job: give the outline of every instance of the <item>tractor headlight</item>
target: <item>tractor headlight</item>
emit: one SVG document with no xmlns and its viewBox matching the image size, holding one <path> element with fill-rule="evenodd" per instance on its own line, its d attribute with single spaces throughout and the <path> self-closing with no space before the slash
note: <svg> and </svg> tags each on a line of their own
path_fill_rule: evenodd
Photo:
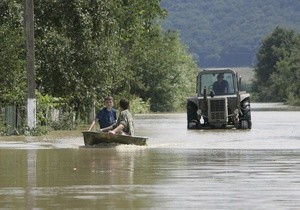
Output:
<svg viewBox="0 0 300 210">
<path fill-rule="evenodd" d="M 201 109 L 200 108 L 199 110 L 198 108 L 197 113 L 200 117 L 202 113 Z"/>
<path fill-rule="evenodd" d="M 238 115 L 239 114 L 239 110 L 237 109 L 235 109 L 234 112 L 234 114 Z"/>
</svg>

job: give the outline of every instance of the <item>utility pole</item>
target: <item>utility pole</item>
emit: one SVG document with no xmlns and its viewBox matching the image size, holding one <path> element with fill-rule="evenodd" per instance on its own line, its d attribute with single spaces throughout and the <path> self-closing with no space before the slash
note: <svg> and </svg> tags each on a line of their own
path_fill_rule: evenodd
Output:
<svg viewBox="0 0 300 210">
<path fill-rule="evenodd" d="M 33 0 L 24 0 L 24 22 L 25 26 L 26 42 L 26 58 L 27 80 L 28 93 L 27 106 L 27 124 L 30 129 L 32 129 L 36 127 L 36 96 L 35 91 L 36 87 L 35 76 L 35 60 L 34 39 L 34 5 Z"/>
</svg>

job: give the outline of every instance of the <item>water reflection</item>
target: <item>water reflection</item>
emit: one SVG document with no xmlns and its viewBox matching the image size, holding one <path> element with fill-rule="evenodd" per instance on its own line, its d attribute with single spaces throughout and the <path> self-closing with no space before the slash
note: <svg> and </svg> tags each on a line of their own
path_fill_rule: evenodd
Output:
<svg viewBox="0 0 300 210">
<path fill-rule="evenodd" d="M 18 150 L 14 151 L 10 150 L 5 150 L 1 155 L 0 195 L 1 199 L 0 203 L 2 207 L 21 206 L 26 203 L 26 209 L 32 209 L 35 207 L 51 209 L 58 205 L 63 208 L 70 208 L 89 205 L 91 201 L 98 205 L 103 205 L 104 201 L 107 205 L 119 206 L 131 206 L 132 201 L 127 199 L 131 193 L 138 194 L 141 189 L 133 187 L 139 183 L 143 183 L 144 177 L 141 172 L 145 171 L 139 167 L 146 165 L 147 158 L 142 158 L 144 150 L 129 148 L 123 151 L 117 151 L 114 149 L 83 149 L 75 151 L 62 149 L 58 150 L 35 150 L 28 151 Z M 13 169 L 15 176 L 10 176 L 10 172 L 4 169 Z M 3 161 L 5 156 L 10 162 Z"/>
<path fill-rule="evenodd" d="M 209 209 L 271 209 L 297 209 L 300 205 L 299 161 L 300 157 L 298 150 L 241 150 L 179 149 L 175 148 L 171 149 L 164 148 L 158 149 L 117 149 L 82 149 L 74 151 L 70 149 L 29 151 L 17 150 L 5 150 L 1 153 L 0 198 L 0 205 L 4 208 L 23 208 L 32 209 L 37 208 L 50 209 L 57 208 L 64 209 L 77 208 L 94 209 L 104 205 L 106 209 L 112 208 L 124 209 L 128 208 L 139 209 L 172 209 L 176 208 Z"/>
<path fill-rule="evenodd" d="M 36 150 L 28 150 L 27 153 L 27 184 L 25 196 L 26 202 L 26 209 L 33 209 L 35 206 L 35 197 L 33 193 L 33 190 L 36 186 L 36 181 L 37 177 L 36 170 Z"/>
</svg>

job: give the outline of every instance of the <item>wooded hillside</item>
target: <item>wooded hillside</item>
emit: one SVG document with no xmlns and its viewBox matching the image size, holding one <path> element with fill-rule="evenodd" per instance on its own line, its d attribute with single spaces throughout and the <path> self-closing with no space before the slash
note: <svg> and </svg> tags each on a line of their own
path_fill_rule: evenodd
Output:
<svg viewBox="0 0 300 210">
<path fill-rule="evenodd" d="M 168 16 L 163 24 L 165 29 L 172 29 L 179 30 L 183 42 L 188 45 L 190 51 L 197 60 L 200 67 L 248 66 L 253 66 L 256 62 L 256 57 L 262 38 L 269 34 L 278 26 L 285 28 L 292 29 L 296 31 L 300 31 L 300 0 L 294 0 L 225 0 L 162 0 L 161 6 L 168 11 Z"/>
</svg>

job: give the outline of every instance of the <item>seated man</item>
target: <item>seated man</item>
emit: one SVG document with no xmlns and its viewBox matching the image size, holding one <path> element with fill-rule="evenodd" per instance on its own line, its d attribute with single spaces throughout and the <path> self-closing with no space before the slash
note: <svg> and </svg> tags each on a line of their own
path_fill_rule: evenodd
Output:
<svg viewBox="0 0 300 210">
<path fill-rule="evenodd" d="M 217 81 L 215 82 L 214 82 L 213 86 L 213 90 L 216 96 L 217 95 L 221 95 L 228 94 L 228 88 L 229 86 L 227 81 L 222 79 L 224 78 L 224 75 L 220 73 L 217 77 Z"/>
<path fill-rule="evenodd" d="M 120 113 L 116 124 L 110 126 L 99 130 L 102 131 L 107 131 L 112 134 L 130 135 L 133 136 L 134 134 L 134 128 L 132 115 L 130 111 L 129 110 L 129 102 L 127 99 L 123 98 L 124 99 L 121 99 L 119 104 L 120 106 Z"/>
<path fill-rule="evenodd" d="M 105 97 L 104 101 L 105 105 L 97 114 L 95 118 L 89 128 L 88 131 L 91 131 L 94 126 L 96 123 L 96 121 L 98 121 L 100 126 L 100 129 L 103 128 L 107 127 L 116 123 L 117 116 L 116 115 L 116 111 L 113 107 L 114 104 L 113 99 L 111 96 L 107 96 L 109 97 Z"/>
</svg>

